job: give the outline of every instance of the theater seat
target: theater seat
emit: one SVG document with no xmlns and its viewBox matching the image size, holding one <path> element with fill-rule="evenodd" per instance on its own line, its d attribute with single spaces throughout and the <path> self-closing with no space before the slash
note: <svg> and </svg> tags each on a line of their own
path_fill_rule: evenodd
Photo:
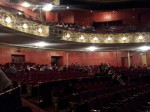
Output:
<svg viewBox="0 0 150 112">
<path fill-rule="evenodd" d="M 27 106 L 24 106 L 17 108 L 15 112 L 32 112 L 31 108 Z"/>
</svg>

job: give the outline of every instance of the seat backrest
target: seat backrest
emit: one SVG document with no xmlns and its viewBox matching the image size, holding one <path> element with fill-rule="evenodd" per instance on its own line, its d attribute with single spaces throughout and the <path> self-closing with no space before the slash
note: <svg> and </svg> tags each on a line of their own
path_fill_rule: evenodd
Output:
<svg viewBox="0 0 150 112">
<path fill-rule="evenodd" d="M 15 87 L 17 88 L 14 88 L 0 94 L 0 106 L 1 112 L 15 112 L 16 108 L 23 106 L 22 105 L 20 94 L 20 87 Z"/>
</svg>

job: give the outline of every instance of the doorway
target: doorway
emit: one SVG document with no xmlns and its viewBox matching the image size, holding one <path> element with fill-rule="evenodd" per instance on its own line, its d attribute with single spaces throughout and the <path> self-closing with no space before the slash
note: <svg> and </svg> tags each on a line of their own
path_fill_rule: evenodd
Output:
<svg viewBox="0 0 150 112">
<path fill-rule="evenodd" d="M 123 67 L 128 67 L 128 58 L 126 57 L 121 57 L 122 68 Z"/>
<path fill-rule="evenodd" d="M 63 56 L 51 56 L 51 64 L 52 66 L 56 64 L 58 66 L 63 66 Z"/>
<path fill-rule="evenodd" d="M 25 61 L 25 55 L 20 55 L 12 54 L 11 57 L 12 62 L 15 63 L 24 63 Z"/>
<path fill-rule="evenodd" d="M 128 57 L 121 57 L 122 68 L 123 67 L 129 67 L 128 61 Z M 133 58 L 134 57 L 130 56 L 130 66 L 133 65 Z"/>
</svg>

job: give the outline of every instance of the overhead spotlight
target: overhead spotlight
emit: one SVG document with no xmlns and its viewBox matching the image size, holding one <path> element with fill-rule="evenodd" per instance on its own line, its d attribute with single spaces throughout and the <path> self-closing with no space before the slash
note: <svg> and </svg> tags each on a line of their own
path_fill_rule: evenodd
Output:
<svg viewBox="0 0 150 112">
<path fill-rule="evenodd" d="M 148 46 L 144 46 L 137 48 L 142 51 L 145 51 L 150 50 L 150 47 Z"/>
<path fill-rule="evenodd" d="M 67 8 L 68 9 L 69 9 L 68 5 Z"/>
<path fill-rule="evenodd" d="M 44 42 L 41 42 L 33 44 L 37 47 L 44 47 L 48 45 L 48 44 Z"/>
<path fill-rule="evenodd" d="M 12 22 L 11 21 L 11 18 L 10 17 L 6 17 L 5 21 L 8 23 Z"/>
<path fill-rule="evenodd" d="M 53 9 L 53 5 L 51 4 L 47 4 L 49 5 L 45 5 L 42 9 L 42 10 L 47 11 L 51 11 Z"/>
<path fill-rule="evenodd" d="M 21 5 L 24 7 L 30 7 L 30 4 L 27 2 L 23 2 Z"/>
<path fill-rule="evenodd" d="M 38 31 L 40 33 L 42 33 L 43 29 L 42 31 L 42 28 L 39 28 Z"/>
<path fill-rule="evenodd" d="M 91 46 L 87 48 L 89 51 L 95 51 L 97 48 L 98 50 L 98 48 L 94 46 Z"/>
<path fill-rule="evenodd" d="M 124 41 L 128 38 L 125 37 L 123 37 L 122 40 Z"/>
<path fill-rule="evenodd" d="M 140 40 L 144 38 L 143 37 L 141 34 L 139 37 Z"/>
<path fill-rule="evenodd" d="M 22 28 L 23 27 L 25 29 L 29 28 L 28 27 L 28 25 L 27 24 L 23 24 Z"/>
<path fill-rule="evenodd" d="M 82 41 L 84 38 L 84 36 L 82 34 L 80 38 Z"/>
<path fill-rule="evenodd" d="M 94 12 L 92 10 L 89 12 Z"/>
<path fill-rule="evenodd" d="M 93 40 L 96 41 L 99 39 L 96 37 L 94 37 Z"/>
</svg>

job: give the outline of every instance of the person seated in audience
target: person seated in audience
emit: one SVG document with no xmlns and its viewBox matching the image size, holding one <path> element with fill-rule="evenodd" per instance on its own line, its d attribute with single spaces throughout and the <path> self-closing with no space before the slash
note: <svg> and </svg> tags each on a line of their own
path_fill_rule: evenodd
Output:
<svg viewBox="0 0 150 112">
<path fill-rule="evenodd" d="M 94 75 L 94 73 L 91 67 L 90 69 L 89 67 L 88 72 L 89 77 L 90 76 Z"/>
<path fill-rule="evenodd" d="M 36 66 L 34 65 L 30 67 L 30 71 L 34 71 L 37 70 Z"/>
<path fill-rule="evenodd" d="M 39 69 L 39 71 L 45 71 L 45 66 L 41 66 Z"/>
<path fill-rule="evenodd" d="M 117 81 L 118 81 L 120 85 L 125 85 L 125 83 L 122 78 L 122 74 L 120 73 L 118 73 L 117 76 Z"/>
<path fill-rule="evenodd" d="M 58 71 L 63 71 L 63 66 L 61 67 L 60 68 L 59 66 Z"/>
<path fill-rule="evenodd" d="M 36 69 L 35 65 L 31 66 L 31 67 L 28 65 L 27 64 L 26 71 L 26 72 L 33 71 L 37 70 Z"/>
<path fill-rule="evenodd" d="M 49 68 L 49 67 L 46 63 L 44 66 L 44 71 L 50 71 Z"/>
<path fill-rule="evenodd" d="M 58 68 L 58 67 L 55 63 L 53 66 L 53 70 L 57 70 Z"/>
<path fill-rule="evenodd" d="M 12 82 L 11 81 L 1 69 L 0 70 L 0 92 L 3 92 L 10 89 L 12 86 Z"/>
<path fill-rule="evenodd" d="M 132 70 L 134 69 L 134 66 L 132 65 L 128 68 Z"/>
<path fill-rule="evenodd" d="M 148 64 L 147 69 L 150 70 L 150 65 L 149 66 Z"/>
<path fill-rule="evenodd" d="M 117 77 L 117 73 L 115 71 L 112 76 L 112 79 L 111 80 L 113 85 L 114 85 L 118 84 Z"/>
<path fill-rule="evenodd" d="M 25 71 L 23 66 L 21 65 L 18 70 L 18 72 L 24 72 Z"/>
<path fill-rule="evenodd" d="M 17 73 L 17 71 L 15 67 L 15 65 L 9 65 L 9 67 L 6 71 L 6 73 Z"/>
<path fill-rule="evenodd" d="M 6 71 L 6 67 L 3 66 L 5 65 L 1 65 L 1 67 L 0 67 L 2 71 L 6 72 L 4 71 Z"/>
<path fill-rule="evenodd" d="M 66 65 L 63 66 L 63 71 L 66 72 L 67 70 L 68 69 Z"/>
<path fill-rule="evenodd" d="M 47 64 L 47 67 L 49 71 L 53 71 L 53 67 L 50 65 L 49 67 Z"/>
<path fill-rule="evenodd" d="M 109 69 L 108 72 L 108 77 L 112 77 L 112 76 L 114 72 L 113 70 Z"/>
<path fill-rule="evenodd" d="M 143 69 L 147 69 L 147 65 L 145 63 L 142 67 Z"/>
<path fill-rule="evenodd" d="M 27 65 L 25 71 L 28 72 L 30 71 L 30 67 L 31 66 Z"/>
</svg>

